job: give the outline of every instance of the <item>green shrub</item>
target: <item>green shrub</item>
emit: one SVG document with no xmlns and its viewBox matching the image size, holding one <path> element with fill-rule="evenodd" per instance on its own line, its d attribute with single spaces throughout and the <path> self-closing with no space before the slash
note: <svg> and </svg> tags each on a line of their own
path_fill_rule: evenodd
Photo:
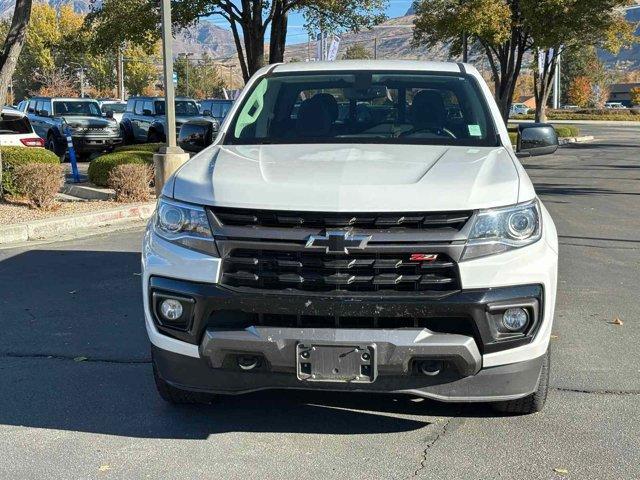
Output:
<svg viewBox="0 0 640 480">
<path fill-rule="evenodd" d="M 511 143 L 511 144 L 515 146 L 517 143 L 518 132 L 510 131 L 508 133 Z"/>
<path fill-rule="evenodd" d="M 575 137 L 579 136 L 580 132 L 579 127 L 572 125 L 554 125 L 558 137 Z"/>
<path fill-rule="evenodd" d="M 148 151 L 119 151 L 100 156 L 92 160 L 89 166 L 88 171 L 89 180 L 96 185 L 104 187 L 108 186 L 108 179 L 111 172 L 117 165 L 128 164 L 142 164 L 153 165 L 153 153 Z"/>
<path fill-rule="evenodd" d="M 160 148 L 165 144 L 162 143 L 147 143 L 143 144 L 137 144 L 125 145 L 115 148 L 114 152 L 133 151 L 141 151 L 146 152 L 157 153 Z"/>
<path fill-rule="evenodd" d="M 2 178 L 2 185 L 4 194 L 11 195 L 15 195 L 19 193 L 15 183 L 13 172 L 14 168 L 20 165 L 33 164 L 31 163 L 60 164 L 60 158 L 50 151 L 43 148 L 25 147 L 13 147 L 7 146 L 5 147 L 0 147 L 0 154 L 2 158 L 3 171 Z"/>
<path fill-rule="evenodd" d="M 614 121 L 635 121 L 640 122 L 640 115 L 631 112 L 625 113 L 618 113 L 622 111 L 609 110 L 609 112 L 601 110 L 593 111 L 598 113 L 580 113 L 586 111 L 573 111 L 569 110 L 565 111 L 561 110 L 555 110 L 557 111 L 548 112 L 547 116 L 548 120 L 591 120 Z M 528 114 L 517 117 L 520 121 L 526 119 L 533 120 L 536 116 L 532 114 Z"/>
</svg>

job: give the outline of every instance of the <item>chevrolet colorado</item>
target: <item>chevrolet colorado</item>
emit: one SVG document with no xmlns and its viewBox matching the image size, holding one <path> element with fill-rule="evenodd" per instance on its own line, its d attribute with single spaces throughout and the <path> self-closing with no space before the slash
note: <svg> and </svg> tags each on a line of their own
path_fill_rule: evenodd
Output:
<svg viewBox="0 0 640 480">
<path fill-rule="evenodd" d="M 516 151 L 487 85 L 474 67 L 465 64 L 399 61 L 342 61 L 269 65 L 255 74 L 231 109 L 212 144 L 185 163 L 165 185 L 143 240 L 143 296 L 146 327 L 152 346 L 153 371 L 159 394 L 170 403 L 208 401 L 216 394 L 235 394 L 265 389 L 317 389 L 404 393 L 445 401 L 493 402 L 502 411 L 525 413 L 539 411 L 545 403 L 549 379 L 549 344 L 556 294 L 558 246 L 554 224 L 517 157 L 552 153 L 558 147 L 554 127 L 542 124 L 520 125 Z"/>
</svg>

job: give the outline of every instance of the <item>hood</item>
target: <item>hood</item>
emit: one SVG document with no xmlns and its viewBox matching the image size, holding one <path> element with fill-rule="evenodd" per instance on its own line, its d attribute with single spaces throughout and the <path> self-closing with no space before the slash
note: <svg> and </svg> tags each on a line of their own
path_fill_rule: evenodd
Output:
<svg viewBox="0 0 640 480">
<path fill-rule="evenodd" d="M 107 118 L 94 116 L 85 116 L 69 115 L 60 117 L 71 127 L 89 127 L 96 128 L 113 127 L 117 126 L 117 122 L 115 120 Z"/>
<path fill-rule="evenodd" d="M 218 146 L 207 149 L 194 157 L 177 172 L 174 183 L 174 198 L 198 204 L 245 208 L 292 210 L 360 212 L 393 211 L 431 211 L 464 210 L 509 205 L 518 202 L 519 174 L 509 153 L 502 147 L 460 147 L 413 145 L 308 145 L 264 145 Z"/>
</svg>

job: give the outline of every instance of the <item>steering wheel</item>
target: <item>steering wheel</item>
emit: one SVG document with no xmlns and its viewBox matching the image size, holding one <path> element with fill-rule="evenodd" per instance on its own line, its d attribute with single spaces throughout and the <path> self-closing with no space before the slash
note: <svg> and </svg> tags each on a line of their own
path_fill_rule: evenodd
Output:
<svg viewBox="0 0 640 480">
<path fill-rule="evenodd" d="M 419 128 L 413 128 L 410 130 L 403 132 L 398 136 L 403 137 L 408 136 L 415 133 L 426 132 L 431 132 L 439 136 L 446 136 L 453 139 L 457 138 L 454 133 L 445 127 L 423 127 Z"/>
</svg>

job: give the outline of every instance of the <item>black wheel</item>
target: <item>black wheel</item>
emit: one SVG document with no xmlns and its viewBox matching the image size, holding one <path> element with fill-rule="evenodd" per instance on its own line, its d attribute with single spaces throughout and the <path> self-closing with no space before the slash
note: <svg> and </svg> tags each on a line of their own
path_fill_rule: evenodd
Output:
<svg viewBox="0 0 640 480">
<path fill-rule="evenodd" d="M 47 139 L 45 147 L 54 153 L 58 156 L 63 160 L 66 152 L 66 147 L 60 144 L 53 134 L 48 134 Z"/>
<path fill-rule="evenodd" d="M 547 397 L 549 385 L 550 369 L 550 350 L 548 349 L 544 357 L 539 379 L 537 390 L 533 393 L 525 397 L 519 399 L 494 403 L 493 406 L 496 410 L 503 413 L 524 414 L 530 414 L 540 412 L 544 407 Z"/>
<path fill-rule="evenodd" d="M 173 386 L 166 382 L 160 375 L 157 368 L 155 360 L 152 357 L 153 372 L 156 388 L 161 398 L 167 402 L 175 405 L 186 404 L 209 404 L 213 403 L 215 399 L 215 395 L 206 393 L 187 391 Z"/>
<path fill-rule="evenodd" d="M 126 125 L 120 124 L 120 128 L 122 140 L 122 145 L 126 145 L 131 144 L 133 143 L 133 139 L 131 134 L 129 133 L 129 129 L 128 129 L 124 126 Z"/>
<path fill-rule="evenodd" d="M 148 134 L 147 141 L 149 143 L 161 143 L 165 141 L 163 135 L 162 135 L 158 132 L 155 130 L 150 130 Z"/>
</svg>

